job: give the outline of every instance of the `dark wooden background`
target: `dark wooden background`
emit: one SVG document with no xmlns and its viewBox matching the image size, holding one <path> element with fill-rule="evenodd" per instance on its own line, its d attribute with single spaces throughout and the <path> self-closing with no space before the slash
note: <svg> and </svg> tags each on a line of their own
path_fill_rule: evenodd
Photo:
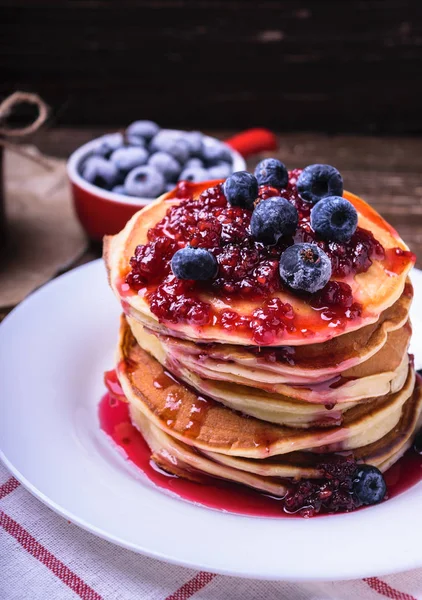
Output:
<svg viewBox="0 0 422 600">
<path fill-rule="evenodd" d="M 39 92 L 53 106 L 53 123 L 61 125 L 120 125 L 142 117 L 152 118 L 167 126 L 238 129 L 263 124 L 277 130 L 368 133 L 418 134 L 422 132 L 421 87 L 422 65 L 422 0 L 314 0 L 172 0 L 0 0 L 0 98 L 17 89 Z"/>
</svg>

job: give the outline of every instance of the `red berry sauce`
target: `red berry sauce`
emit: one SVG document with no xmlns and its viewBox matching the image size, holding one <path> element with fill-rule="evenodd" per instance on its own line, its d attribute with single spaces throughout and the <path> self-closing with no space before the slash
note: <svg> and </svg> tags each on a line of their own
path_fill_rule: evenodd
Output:
<svg viewBox="0 0 422 600">
<path fill-rule="evenodd" d="M 282 190 L 262 185 L 256 204 L 277 194 L 286 198 L 298 209 L 299 223 L 294 236 L 284 238 L 272 247 L 253 240 L 250 230 L 251 211 L 228 204 L 221 183 L 204 191 L 194 198 L 192 185 L 182 181 L 172 195 L 182 200 L 177 206 L 170 207 L 163 219 L 148 231 L 148 244 L 137 247 L 130 261 L 131 270 L 125 280 L 133 291 L 145 293 L 153 313 L 164 323 L 186 323 L 193 326 L 218 325 L 228 330 L 235 328 L 238 333 L 252 339 L 254 344 L 269 345 L 284 332 L 302 330 L 291 305 L 270 297 L 283 289 L 278 267 L 281 254 L 292 243 L 309 242 L 318 244 L 331 259 L 333 277 L 341 279 L 368 270 L 374 260 L 385 259 L 384 249 L 371 232 L 358 228 L 348 243 L 327 242 L 318 237 L 310 226 L 310 213 L 312 206 L 301 199 L 297 192 L 296 183 L 300 170 L 290 171 L 288 187 Z M 331 327 L 345 327 L 346 322 L 360 317 L 362 307 L 354 302 L 350 286 L 343 282 L 332 281 L 321 291 L 309 297 L 302 295 L 316 311 L 322 321 L 332 320 Z M 219 266 L 217 277 L 209 282 L 180 281 L 172 274 L 170 264 L 173 253 L 188 244 L 208 249 L 215 257 Z M 262 302 L 262 306 L 249 315 L 239 315 L 233 310 L 218 311 L 199 297 L 201 292 L 210 293 L 228 301 L 239 299 Z M 308 332 L 305 326 L 303 336 Z"/>
<path fill-rule="evenodd" d="M 105 373 L 105 381 L 108 391 L 99 403 L 99 419 L 101 428 L 123 452 L 125 457 L 140 469 L 149 480 L 158 487 L 177 496 L 182 499 L 214 509 L 239 514 L 264 517 L 312 517 L 355 510 L 361 506 L 352 489 L 352 479 L 356 464 L 351 453 L 347 455 L 322 455 L 318 467 L 321 471 L 321 479 L 289 482 L 290 490 L 284 498 L 276 498 L 238 484 L 222 481 L 200 473 L 195 474 L 196 482 L 168 474 L 157 466 L 151 459 L 151 451 L 141 434 L 131 423 L 128 406 L 114 370 Z M 389 498 L 395 497 L 422 480 L 422 456 L 413 450 L 408 450 L 405 455 L 384 474 Z"/>
</svg>

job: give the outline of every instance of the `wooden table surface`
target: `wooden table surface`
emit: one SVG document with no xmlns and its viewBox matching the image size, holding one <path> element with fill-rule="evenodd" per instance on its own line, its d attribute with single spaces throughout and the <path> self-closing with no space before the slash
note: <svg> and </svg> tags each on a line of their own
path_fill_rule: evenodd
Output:
<svg viewBox="0 0 422 600">
<path fill-rule="evenodd" d="M 418 258 L 418 264 L 422 269 L 422 137 L 375 137 L 353 136 L 329 136 L 311 133 L 287 134 L 279 133 L 280 148 L 271 154 L 283 161 L 289 168 L 305 166 L 312 163 L 320 162 L 334 165 L 340 170 L 344 178 L 345 188 L 362 197 L 370 203 L 396 228 Z M 105 132 L 99 128 L 81 129 L 58 128 L 36 134 L 33 141 L 45 153 L 61 157 L 66 157 L 81 144 Z M 227 139 L 234 132 L 226 131 L 211 131 L 210 134 Z M 256 156 L 248 161 L 251 169 L 260 157 Z M 94 249 L 94 255 L 98 253 L 98 249 Z"/>
</svg>

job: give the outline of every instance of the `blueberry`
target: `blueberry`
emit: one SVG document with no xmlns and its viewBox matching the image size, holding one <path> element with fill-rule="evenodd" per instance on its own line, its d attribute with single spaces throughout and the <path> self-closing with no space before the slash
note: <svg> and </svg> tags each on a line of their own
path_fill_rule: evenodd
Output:
<svg viewBox="0 0 422 600">
<path fill-rule="evenodd" d="M 157 152 L 152 154 L 148 160 L 148 164 L 155 168 L 157 171 L 161 172 L 164 177 L 167 181 L 175 181 L 179 175 L 181 171 L 181 166 L 179 162 L 171 155 L 167 153 L 163 152 Z"/>
<path fill-rule="evenodd" d="M 183 138 L 188 144 L 191 156 L 197 156 L 201 154 L 202 148 L 203 134 L 197 131 L 188 132 L 183 134 Z"/>
<path fill-rule="evenodd" d="M 280 259 L 279 268 L 281 279 L 292 289 L 306 292 L 313 293 L 321 289 L 326 285 L 330 278 L 332 269 L 330 260 L 326 253 L 315 244 L 303 243 L 299 243 L 288 247 L 282 254 Z"/>
<path fill-rule="evenodd" d="M 148 158 L 148 153 L 146 149 L 141 147 L 123 147 L 114 151 L 109 159 L 116 167 L 120 171 L 127 172 L 138 166 L 145 164 Z"/>
<path fill-rule="evenodd" d="M 92 184 L 105 189 L 111 189 L 118 181 L 119 177 L 119 173 L 115 165 L 104 158 L 100 156 L 92 155 L 82 164 L 81 171 L 81 176 L 87 181 Z"/>
<path fill-rule="evenodd" d="M 206 181 L 209 179 L 208 173 L 205 169 L 201 168 L 190 167 L 183 170 L 179 177 L 179 181 L 201 182 Z"/>
<path fill-rule="evenodd" d="M 342 197 L 333 196 L 324 198 L 313 207 L 311 211 L 311 225 L 315 232 L 323 238 L 331 241 L 342 242 L 348 242 L 356 230 L 358 222 L 358 215 L 356 210 L 350 202 Z"/>
<path fill-rule="evenodd" d="M 125 195 L 126 193 L 125 189 L 123 185 L 117 185 L 113 187 L 111 191 L 115 193 L 116 193 L 120 194 Z"/>
<path fill-rule="evenodd" d="M 179 132 L 171 130 L 162 130 L 151 140 L 150 151 L 155 152 L 161 151 L 171 155 L 183 165 L 188 159 L 190 155 L 190 151 L 188 143 L 183 138 Z"/>
<path fill-rule="evenodd" d="M 202 143 L 201 157 L 208 163 L 208 166 L 213 166 L 220 161 L 224 161 L 232 163 L 232 157 L 230 149 L 226 144 L 214 138 L 204 137 Z"/>
<path fill-rule="evenodd" d="M 422 455 L 422 428 L 416 435 L 414 441 L 413 447 L 414 447 L 415 452 Z"/>
<path fill-rule="evenodd" d="M 284 164 L 279 160 L 272 158 L 268 158 L 259 162 L 255 169 L 255 175 L 260 186 L 266 185 L 281 189 L 287 188 L 288 182 L 288 172 Z"/>
<path fill-rule="evenodd" d="M 287 199 L 280 197 L 272 197 L 268 199 L 261 201 L 255 209 L 252 215 L 250 226 L 253 237 L 258 241 L 268 245 L 275 244 L 281 236 L 291 235 L 295 232 L 298 222 L 298 213 L 296 209 Z"/>
<path fill-rule="evenodd" d="M 217 274 L 218 266 L 216 259 L 209 251 L 203 248 L 195 248 L 186 246 L 175 253 L 171 261 L 171 267 L 174 275 L 180 279 L 197 280 L 206 280 L 211 279 Z"/>
<path fill-rule="evenodd" d="M 143 138 L 149 140 L 153 138 L 159 132 L 160 128 L 158 124 L 152 121 L 148 120 L 140 120 L 134 122 L 127 127 L 126 132 L 126 136 L 134 136 Z"/>
<path fill-rule="evenodd" d="M 384 499 L 387 490 L 385 481 L 383 475 L 376 467 L 364 464 L 358 466 L 353 477 L 353 490 L 357 497 L 364 505 L 368 505 L 377 503 Z"/>
<path fill-rule="evenodd" d="M 225 179 L 231 175 L 232 171 L 230 165 L 226 162 L 222 161 L 215 166 L 209 168 L 208 171 L 209 179 Z"/>
<path fill-rule="evenodd" d="M 258 195 L 258 183 L 255 177 L 249 173 L 244 171 L 239 171 L 234 173 L 224 182 L 223 187 L 224 193 L 228 202 L 234 206 L 239 206 L 253 210 L 254 202 Z"/>
<path fill-rule="evenodd" d="M 185 163 L 184 167 L 187 168 L 193 167 L 198 168 L 204 168 L 204 164 L 202 160 L 198 158 L 191 158 Z"/>
<path fill-rule="evenodd" d="M 109 157 L 112 152 L 124 145 L 124 141 L 122 133 L 113 133 L 111 134 L 107 134 L 98 139 L 97 143 L 94 150 L 94 154 L 104 157 Z"/>
<path fill-rule="evenodd" d="M 297 186 L 298 193 L 303 200 L 315 204 L 325 197 L 330 196 L 342 196 L 343 192 L 343 179 L 337 169 L 329 165 L 321 164 L 316 164 L 306 167 L 298 177 Z"/>
<path fill-rule="evenodd" d="M 163 175 L 152 167 L 147 165 L 144 165 L 136 168 L 129 172 L 124 183 L 126 194 L 133 196 L 153 198 L 161 194 L 164 190 L 165 183 Z"/>
<path fill-rule="evenodd" d="M 174 190 L 175 186 L 175 184 L 173 183 L 169 183 L 165 185 L 165 192 L 169 192 Z"/>
<path fill-rule="evenodd" d="M 126 135 L 126 142 L 128 146 L 141 147 L 146 147 L 146 141 L 143 137 L 132 135 Z"/>
</svg>

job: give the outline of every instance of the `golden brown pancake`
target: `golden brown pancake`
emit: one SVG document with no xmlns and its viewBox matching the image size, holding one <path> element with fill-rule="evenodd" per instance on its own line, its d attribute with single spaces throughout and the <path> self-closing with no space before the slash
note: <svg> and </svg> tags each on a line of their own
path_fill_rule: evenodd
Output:
<svg viewBox="0 0 422 600">
<path fill-rule="evenodd" d="M 291 383 L 301 384 L 322 381 L 341 373 L 351 373 L 353 368 L 368 360 L 382 349 L 391 333 L 403 328 L 408 323 L 409 332 L 408 314 L 413 292 L 409 281 L 406 290 L 395 304 L 381 314 L 377 322 L 350 333 L 332 339 L 324 343 L 290 347 L 286 346 L 276 349 L 253 349 L 237 345 L 221 344 L 198 344 L 170 336 L 158 335 L 168 361 L 173 357 L 180 362 L 188 360 L 200 360 L 203 365 L 232 373 L 231 367 L 243 368 L 243 372 L 251 373 L 251 378 L 255 381 L 259 371 L 266 382 Z M 129 316 L 128 320 L 137 339 L 143 326 Z"/>
<path fill-rule="evenodd" d="M 236 409 L 260 418 L 280 423 L 279 419 L 265 419 L 264 415 L 250 411 L 242 402 L 242 396 L 252 399 L 256 393 L 262 404 L 263 394 L 259 395 L 260 391 L 266 392 L 270 400 L 287 402 L 291 404 L 296 400 L 326 405 L 347 403 L 349 408 L 350 403 L 365 400 L 369 397 L 384 395 L 392 391 L 398 391 L 404 383 L 407 373 L 407 361 L 405 357 L 411 333 L 408 323 L 399 330 L 391 332 L 381 350 L 367 361 L 324 382 L 313 383 L 300 386 L 278 383 L 277 375 L 256 369 L 240 367 L 232 362 L 224 363 L 207 358 L 206 348 L 196 361 L 185 355 L 178 361 L 162 343 L 160 338 L 150 334 L 138 323 L 132 319 L 126 318 L 139 345 L 180 378 L 200 391 Z M 241 390 L 247 385 L 251 390 Z"/>
<path fill-rule="evenodd" d="M 184 323 L 158 323 L 157 317 L 151 312 L 147 295 L 140 293 L 128 293 L 122 291 L 122 283 L 129 271 L 129 262 L 137 245 L 147 243 L 147 231 L 159 222 L 165 215 L 169 207 L 177 205 L 181 200 L 169 199 L 169 195 L 164 195 L 134 215 L 121 232 L 113 237 L 104 238 L 104 255 L 110 283 L 115 293 L 125 305 L 127 314 L 149 328 L 158 329 L 163 333 L 195 341 L 219 342 L 245 345 L 245 337 L 235 329 L 230 331 L 212 325 L 194 326 Z M 301 332 L 305 329 L 313 331 L 312 343 L 319 343 L 361 328 L 377 321 L 381 313 L 394 304 L 403 293 L 407 275 L 413 264 L 413 260 L 409 257 L 394 273 L 390 268 L 388 261 L 374 260 L 368 271 L 347 278 L 347 282 L 352 288 L 354 299 L 363 306 L 362 316 L 356 319 L 348 320 L 343 329 L 334 327 L 327 321 L 323 321 L 305 299 L 286 291 L 281 291 L 271 295 L 272 298 L 279 298 L 282 302 L 291 304 L 296 316 L 300 316 L 301 327 L 289 333 L 284 331 L 275 337 L 271 345 L 277 346 L 281 344 L 296 345 L 307 345 L 311 340 Z M 407 251 L 407 247 L 392 227 L 386 223 L 375 210 L 358 197 L 345 192 L 344 196 L 354 205 L 358 212 L 360 227 L 370 230 L 387 251 L 397 248 Z M 241 315 L 250 315 L 261 306 L 262 301 L 249 301 L 238 299 L 229 301 L 205 291 L 199 294 L 201 300 L 208 303 L 216 310 L 230 309 Z M 196 189 L 197 196 L 203 190 L 203 186 L 198 185 Z M 315 328 L 315 319 L 319 322 Z"/>
<path fill-rule="evenodd" d="M 151 449 L 153 460 L 161 467 L 173 474 L 201 482 L 200 474 L 204 474 L 239 483 L 279 496 L 284 496 L 288 486 L 286 479 L 320 478 L 322 474 L 317 465 L 324 462 L 324 455 L 305 452 L 295 452 L 261 460 L 242 458 L 211 452 L 199 452 L 156 427 L 139 409 L 131 404 L 130 411 L 132 421 L 143 435 Z M 411 398 L 405 403 L 401 418 L 395 429 L 375 443 L 355 449 L 353 453 L 355 460 L 376 466 L 382 471 L 387 470 L 410 447 L 416 428 L 421 425 L 422 397 L 420 385 L 417 385 Z"/>
<path fill-rule="evenodd" d="M 413 392 L 415 378 L 413 368 L 408 370 L 406 383 L 399 392 L 379 397 L 372 402 L 359 404 L 346 412 L 341 427 L 297 429 L 280 426 L 240 414 L 206 398 L 166 375 L 161 364 L 138 345 L 126 321 L 122 318 L 118 357 L 118 377 L 129 403 L 139 409 L 155 425 L 177 439 L 201 449 L 236 456 L 260 458 L 301 450 L 322 449 L 326 452 L 351 449 L 375 442 L 396 426 L 400 419 L 403 405 Z"/>
</svg>

